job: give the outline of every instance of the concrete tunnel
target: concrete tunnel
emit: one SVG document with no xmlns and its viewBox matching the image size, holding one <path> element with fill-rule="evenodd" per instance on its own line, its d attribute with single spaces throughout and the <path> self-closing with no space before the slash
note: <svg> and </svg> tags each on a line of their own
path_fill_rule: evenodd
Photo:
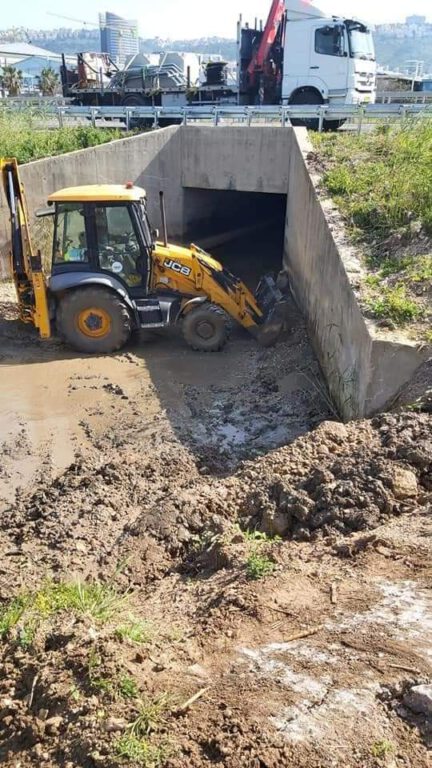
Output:
<svg viewBox="0 0 432 768">
<path fill-rule="evenodd" d="M 287 195 L 235 191 L 231 190 L 209 190 L 189 187 L 184 193 L 185 219 L 194 218 L 194 224 L 184 232 L 183 238 L 186 242 L 193 241 L 205 249 L 234 274 L 241 278 L 251 290 L 255 289 L 262 274 L 277 273 L 283 268 L 283 254 L 287 199 Z M 200 219 L 196 218 L 197 208 L 200 212 Z"/>
</svg>

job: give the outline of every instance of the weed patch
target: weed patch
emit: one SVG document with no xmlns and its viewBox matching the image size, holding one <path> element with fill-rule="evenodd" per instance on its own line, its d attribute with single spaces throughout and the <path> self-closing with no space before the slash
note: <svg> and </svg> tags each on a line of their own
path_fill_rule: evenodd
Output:
<svg viewBox="0 0 432 768">
<path fill-rule="evenodd" d="M 133 733 L 126 733 L 115 742 L 115 752 L 118 757 L 125 761 L 131 762 L 144 768 L 158 768 L 164 764 L 168 754 L 166 747 L 153 745 L 145 738 L 135 736 Z"/>
<path fill-rule="evenodd" d="M 7 157 L 16 157 L 20 164 L 34 160 L 61 154 L 102 144 L 125 136 L 124 132 L 117 129 L 102 129 L 89 126 L 66 127 L 53 130 L 39 128 L 43 116 L 39 113 L 28 110 L 21 113 L 13 112 L 4 107 L 0 111 L 0 156 Z"/>
<path fill-rule="evenodd" d="M 251 553 L 246 562 L 246 571 L 247 577 L 251 580 L 259 580 L 273 573 L 275 566 L 274 562 L 267 556 L 256 551 Z"/>
<path fill-rule="evenodd" d="M 399 229 L 410 235 L 412 221 L 418 222 L 428 232 L 432 232 L 432 120 L 410 120 L 402 125 L 385 131 L 377 130 L 369 134 L 354 135 L 348 134 L 327 135 L 317 134 L 311 136 L 314 146 L 328 168 L 323 177 L 323 184 L 338 205 L 352 229 L 365 241 L 380 242 Z"/>
<path fill-rule="evenodd" d="M 154 631 L 148 622 L 138 620 L 131 616 L 128 621 L 118 627 L 115 631 L 116 637 L 124 641 L 127 640 L 134 643 L 141 644 L 146 644 L 151 642 L 154 637 Z"/>
<path fill-rule="evenodd" d="M 124 594 L 120 594 L 110 585 L 94 582 L 83 583 L 79 582 L 48 582 L 42 588 L 35 592 L 24 593 L 18 596 L 0 610 L 0 639 L 5 639 L 13 630 L 17 629 L 17 642 L 24 647 L 31 645 L 38 626 L 44 620 L 58 613 L 67 612 L 77 615 L 87 615 L 97 622 L 106 623 L 119 614 L 123 609 L 128 596 Z"/>
<path fill-rule="evenodd" d="M 383 288 L 379 296 L 368 299 L 368 306 L 375 317 L 380 318 L 387 318 L 392 320 L 398 325 L 402 325 L 412 320 L 418 319 L 423 315 L 424 311 L 414 300 L 408 297 L 406 286 L 402 284 L 391 287 L 387 287 Z"/>
</svg>

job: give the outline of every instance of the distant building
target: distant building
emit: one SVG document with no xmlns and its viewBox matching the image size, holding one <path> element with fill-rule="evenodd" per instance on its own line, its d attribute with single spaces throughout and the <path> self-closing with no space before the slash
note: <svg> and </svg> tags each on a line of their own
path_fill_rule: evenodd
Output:
<svg viewBox="0 0 432 768">
<path fill-rule="evenodd" d="M 127 20 L 109 12 L 107 12 L 99 15 L 101 46 L 101 51 L 110 55 L 114 62 L 123 65 L 131 57 L 135 55 L 139 52 L 139 46 L 138 25 L 137 21 Z"/>
<path fill-rule="evenodd" d="M 38 78 L 44 68 L 51 68 L 59 74 L 61 62 L 61 56 L 48 50 L 33 45 L 26 42 L 0 42 L 0 71 L 5 66 L 12 66 L 21 71 L 23 75 L 23 92 L 37 88 L 38 82 Z M 76 60 L 70 57 L 65 57 L 70 61 Z"/>
<path fill-rule="evenodd" d="M 425 16 L 415 15 L 411 15 L 413 16 L 406 17 L 406 24 L 409 26 L 421 26 L 425 24 L 426 22 L 426 18 Z"/>
</svg>

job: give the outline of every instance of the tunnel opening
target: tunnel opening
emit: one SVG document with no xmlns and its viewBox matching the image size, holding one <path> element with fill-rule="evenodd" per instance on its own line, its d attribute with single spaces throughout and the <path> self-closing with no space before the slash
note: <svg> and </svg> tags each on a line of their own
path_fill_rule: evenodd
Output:
<svg viewBox="0 0 432 768">
<path fill-rule="evenodd" d="M 271 273 L 276 275 L 282 268 L 287 196 L 282 194 L 213 190 L 190 188 L 184 190 L 185 234 L 185 241 L 194 242 L 206 250 L 234 274 L 241 278 L 251 290 L 255 289 L 262 275 Z"/>
</svg>

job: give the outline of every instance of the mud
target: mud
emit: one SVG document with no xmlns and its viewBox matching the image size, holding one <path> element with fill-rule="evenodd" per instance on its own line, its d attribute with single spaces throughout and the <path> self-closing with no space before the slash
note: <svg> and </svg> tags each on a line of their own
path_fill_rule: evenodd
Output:
<svg viewBox="0 0 432 768">
<path fill-rule="evenodd" d="M 12 300 L 4 294 L 0 318 L 2 467 L 0 475 L 0 759 L 7 768 L 120 766 L 298 768 L 425 768 L 429 766 L 430 728 L 418 714 L 408 712 L 402 702 L 411 685 L 431 682 L 432 637 L 431 552 L 432 435 L 430 413 L 403 409 L 350 425 L 340 425 L 333 413 L 301 321 L 294 313 L 291 334 L 276 350 L 261 350 L 240 331 L 222 354 L 210 357 L 192 354 L 176 336 L 147 336 L 119 355 L 100 359 L 73 356 L 55 341 L 44 345 L 16 322 Z M 88 610 L 48 609 L 41 595 L 51 582 L 69 583 L 78 578 L 87 584 L 104 583 L 118 596 L 118 606 L 105 623 Z M 147 756 L 123 757 L 118 743 L 132 733 L 143 706 L 157 702 L 161 712 L 144 726 Z M 32 610 L 4 630 L 8 601 L 28 594 Z M 141 642 L 121 631 L 133 618 L 147 627 Z M 201 695 L 184 710 L 181 706 L 197 692 Z"/>
</svg>

